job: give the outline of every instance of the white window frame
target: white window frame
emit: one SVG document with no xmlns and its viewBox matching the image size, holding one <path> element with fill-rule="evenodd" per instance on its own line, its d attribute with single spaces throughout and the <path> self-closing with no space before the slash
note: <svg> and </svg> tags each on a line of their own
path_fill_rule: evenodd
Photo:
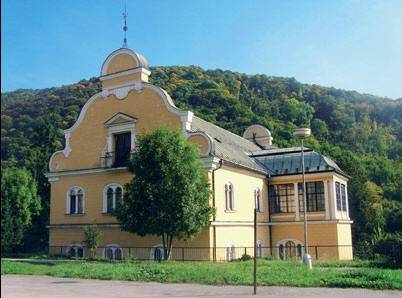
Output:
<svg viewBox="0 0 402 298">
<path fill-rule="evenodd" d="M 156 244 L 158 245 L 154 245 L 150 250 L 149 260 L 152 261 L 156 261 L 155 258 L 155 254 L 156 250 L 160 250 L 161 252 L 161 256 L 162 260 L 164 260 L 164 256 L 165 252 L 164 251 L 163 244 Z M 171 251 L 169 258 L 169 260 L 172 256 L 173 245 Z"/>
<path fill-rule="evenodd" d="M 116 244 L 109 244 L 105 246 L 103 252 L 103 256 L 106 258 L 108 258 L 107 254 L 107 250 L 110 249 L 112 249 L 112 260 L 116 260 L 116 250 L 118 250 L 118 248 L 121 252 L 121 260 L 125 259 L 124 258 L 124 251 L 120 245 Z"/>
<path fill-rule="evenodd" d="M 279 241 L 278 241 L 276 246 L 277 254 L 278 259 L 280 259 L 280 248 L 279 250 L 280 245 L 283 245 L 284 253 L 285 256 L 286 252 L 286 243 L 289 241 L 291 241 L 295 244 L 296 254 L 297 257 L 297 246 L 300 244 L 302 248 L 302 256 L 303 254 L 303 248 L 304 246 L 302 242 L 296 239 L 283 239 Z M 300 257 L 302 257 L 301 255 Z"/>
<path fill-rule="evenodd" d="M 224 192 L 225 190 L 225 211 L 227 211 L 231 212 L 235 211 L 235 201 L 234 188 L 233 184 L 229 181 L 225 183 Z"/>
<path fill-rule="evenodd" d="M 263 257 L 263 253 L 262 240 L 257 240 L 257 257 L 261 257 L 259 258 Z"/>
<path fill-rule="evenodd" d="M 123 200 L 124 190 L 123 186 L 117 183 L 112 183 L 105 186 L 103 192 L 103 204 L 102 213 L 106 214 L 110 213 L 107 209 L 107 190 L 110 188 L 114 189 L 113 190 L 113 210 L 115 210 L 116 206 L 116 190 L 119 186 L 121 188 L 122 192 L 122 198 Z"/>
<path fill-rule="evenodd" d="M 263 208 L 262 193 L 260 188 L 258 186 L 256 189 L 255 187 L 254 194 L 255 208 L 258 210 L 256 211 L 261 213 L 263 212 Z"/>
<path fill-rule="evenodd" d="M 80 244 L 72 243 L 74 244 L 70 244 L 67 248 L 66 253 L 69 257 L 70 253 L 69 255 L 71 249 L 74 249 L 75 253 L 75 256 L 73 257 L 79 257 L 77 256 L 78 252 L 78 249 L 81 248 L 83 252 L 83 257 L 85 257 L 85 251 L 84 247 Z"/>
<path fill-rule="evenodd" d="M 226 250 L 226 259 L 227 261 L 231 261 L 236 259 L 236 245 L 232 243 L 231 243 L 227 245 Z"/>
<path fill-rule="evenodd" d="M 72 186 L 67 190 L 66 199 L 66 214 L 71 215 L 76 215 L 85 214 L 85 192 L 83 187 L 77 186 Z M 78 199 L 75 206 L 76 209 L 74 213 L 72 213 L 70 209 L 71 205 L 71 197 L 70 195 L 71 191 L 75 191 L 77 195 L 79 190 L 83 191 L 82 192 L 82 213 L 78 213 Z"/>
</svg>

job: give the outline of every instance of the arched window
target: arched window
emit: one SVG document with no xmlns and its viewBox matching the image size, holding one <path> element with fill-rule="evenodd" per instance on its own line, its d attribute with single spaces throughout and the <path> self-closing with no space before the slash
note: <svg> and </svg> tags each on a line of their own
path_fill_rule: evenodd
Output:
<svg viewBox="0 0 402 298">
<path fill-rule="evenodd" d="M 155 261 L 159 261 L 163 260 L 165 255 L 164 253 L 164 249 L 162 244 L 160 244 L 153 246 L 150 250 L 150 260 Z M 173 257 L 172 256 L 172 254 L 170 254 L 169 258 Z"/>
<path fill-rule="evenodd" d="M 294 242 L 292 241 L 287 241 L 285 245 L 286 251 L 286 259 L 290 259 L 295 257 L 296 255 L 296 246 Z"/>
<path fill-rule="evenodd" d="M 299 259 L 303 258 L 302 257 L 302 246 L 301 244 L 297 244 L 296 249 L 296 257 Z"/>
<path fill-rule="evenodd" d="M 67 195 L 67 204 L 66 208 L 67 210 L 66 214 L 83 214 L 84 212 L 84 192 L 82 188 L 76 186 L 69 189 Z"/>
<path fill-rule="evenodd" d="M 300 258 L 302 255 L 302 244 L 299 240 L 293 239 L 284 239 L 279 241 L 278 241 L 277 245 L 278 249 L 278 258 L 283 259 Z"/>
<path fill-rule="evenodd" d="M 122 248 L 118 245 L 114 244 L 109 244 L 111 245 L 107 245 L 104 249 L 104 256 L 109 259 L 114 260 L 122 260 L 123 258 L 123 252 Z"/>
<path fill-rule="evenodd" d="M 232 183 L 229 182 L 225 184 L 225 196 L 226 210 L 230 211 L 234 211 L 235 210 L 234 201 L 234 192 Z"/>
<path fill-rule="evenodd" d="M 102 212 L 105 213 L 110 213 L 117 208 L 122 204 L 123 196 L 123 189 L 121 185 L 117 184 L 111 184 L 106 186 L 104 190 L 103 203 L 103 208 Z"/>
<path fill-rule="evenodd" d="M 68 256 L 73 257 L 84 257 L 84 250 L 82 246 L 78 244 L 73 244 L 69 246 L 67 252 Z"/>
<path fill-rule="evenodd" d="M 263 210 L 262 201 L 261 190 L 258 188 L 257 187 L 254 191 L 255 209 L 256 207 L 257 212 L 262 212 Z"/>
<path fill-rule="evenodd" d="M 257 242 L 257 257 L 263 257 L 263 253 L 262 242 L 263 241 L 259 240 Z"/>
<path fill-rule="evenodd" d="M 284 246 L 285 245 L 281 244 L 279 246 L 279 257 L 280 259 L 284 259 Z"/>
<path fill-rule="evenodd" d="M 231 261 L 236 259 L 236 248 L 234 244 L 230 244 L 227 246 L 226 253 L 227 257 L 226 257 L 228 261 Z"/>
</svg>

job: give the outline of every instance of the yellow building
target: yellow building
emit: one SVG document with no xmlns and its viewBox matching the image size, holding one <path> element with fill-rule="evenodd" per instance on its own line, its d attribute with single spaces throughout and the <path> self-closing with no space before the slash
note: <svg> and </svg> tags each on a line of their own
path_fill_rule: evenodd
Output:
<svg viewBox="0 0 402 298">
<path fill-rule="evenodd" d="M 248 128 L 242 137 L 234 134 L 197 117 L 192 112 L 178 109 L 166 91 L 147 82 L 151 73 L 146 58 L 126 48 L 121 48 L 110 54 L 102 65 L 100 78 L 102 85 L 102 91 L 92 96 L 83 107 L 75 124 L 65 131 L 65 148 L 54 153 L 49 162 L 49 172 L 47 176 L 51 184 L 49 239 L 50 253 L 86 254 L 82 244 L 84 237 L 84 227 L 95 222 L 102 232 L 98 254 L 117 259 L 129 256 L 142 259 L 153 259 L 161 256 L 161 239 L 153 236 L 141 237 L 120 230 L 118 223 L 110 212 L 119 205 L 124 194 L 124 184 L 130 181 L 132 174 L 127 170 L 126 163 L 131 151 L 135 148 L 137 136 L 161 127 L 181 129 L 185 138 L 199 146 L 204 168 L 210 180 L 212 190 L 211 205 L 216 208 L 216 213 L 207 227 L 191 241 L 174 241 L 172 259 L 187 259 L 228 260 L 240 257 L 244 252 L 253 256 L 253 212 L 255 204 L 258 210 L 258 256 L 286 258 L 301 256 L 303 243 L 303 210 L 301 186 L 300 148 L 275 148 L 270 132 L 262 126 L 254 125 Z M 347 193 L 347 175 L 331 160 L 311 150 L 306 148 L 306 166 L 309 248 L 311 256 L 321 258 L 352 259 L 351 234 L 351 221 L 349 217 Z"/>
</svg>

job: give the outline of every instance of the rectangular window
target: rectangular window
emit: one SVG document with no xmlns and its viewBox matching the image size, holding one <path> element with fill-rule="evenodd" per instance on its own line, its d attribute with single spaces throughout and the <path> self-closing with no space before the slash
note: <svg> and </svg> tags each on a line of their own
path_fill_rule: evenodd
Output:
<svg viewBox="0 0 402 298">
<path fill-rule="evenodd" d="M 347 211 L 346 204 L 346 186 L 343 184 L 341 184 L 341 197 L 342 211 Z"/>
<path fill-rule="evenodd" d="M 294 199 L 294 188 L 293 184 L 280 184 L 278 185 L 273 185 L 269 186 L 269 193 L 270 209 L 271 213 L 288 213 L 295 212 Z"/>
<path fill-rule="evenodd" d="M 342 205 L 341 196 L 340 183 L 338 182 L 335 183 L 335 187 L 336 201 L 337 211 L 342 211 Z"/>
<path fill-rule="evenodd" d="M 131 134 L 129 131 L 128 133 L 124 133 L 118 134 L 115 135 L 115 156 L 114 165 L 115 167 L 126 166 L 130 156 L 131 148 Z"/>
<path fill-rule="evenodd" d="M 308 212 L 321 211 L 325 211 L 325 202 L 324 185 L 322 181 L 315 182 L 306 182 L 306 192 L 307 210 Z M 298 189 L 299 207 L 299 211 L 304 211 L 304 207 L 303 192 L 302 183 L 298 183 Z"/>
</svg>

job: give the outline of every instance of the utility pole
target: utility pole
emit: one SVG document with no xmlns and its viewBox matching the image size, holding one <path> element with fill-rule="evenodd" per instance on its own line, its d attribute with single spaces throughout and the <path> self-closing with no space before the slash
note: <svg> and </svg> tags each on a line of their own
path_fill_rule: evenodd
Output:
<svg viewBox="0 0 402 298">
<path fill-rule="evenodd" d="M 304 150 L 304 139 L 311 135 L 311 128 L 298 128 L 294 130 L 293 135 L 297 138 L 301 139 L 301 151 L 302 185 L 303 194 L 304 214 L 304 251 L 303 262 L 307 267 L 308 269 L 312 269 L 312 264 L 311 257 L 308 253 L 308 236 L 307 213 L 307 199 L 306 190 L 305 173 Z M 298 208 L 298 206 L 295 207 Z"/>
<path fill-rule="evenodd" d="M 257 209 L 255 205 L 254 212 L 254 293 L 255 296 L 257 292 Z"/>
</svg>

